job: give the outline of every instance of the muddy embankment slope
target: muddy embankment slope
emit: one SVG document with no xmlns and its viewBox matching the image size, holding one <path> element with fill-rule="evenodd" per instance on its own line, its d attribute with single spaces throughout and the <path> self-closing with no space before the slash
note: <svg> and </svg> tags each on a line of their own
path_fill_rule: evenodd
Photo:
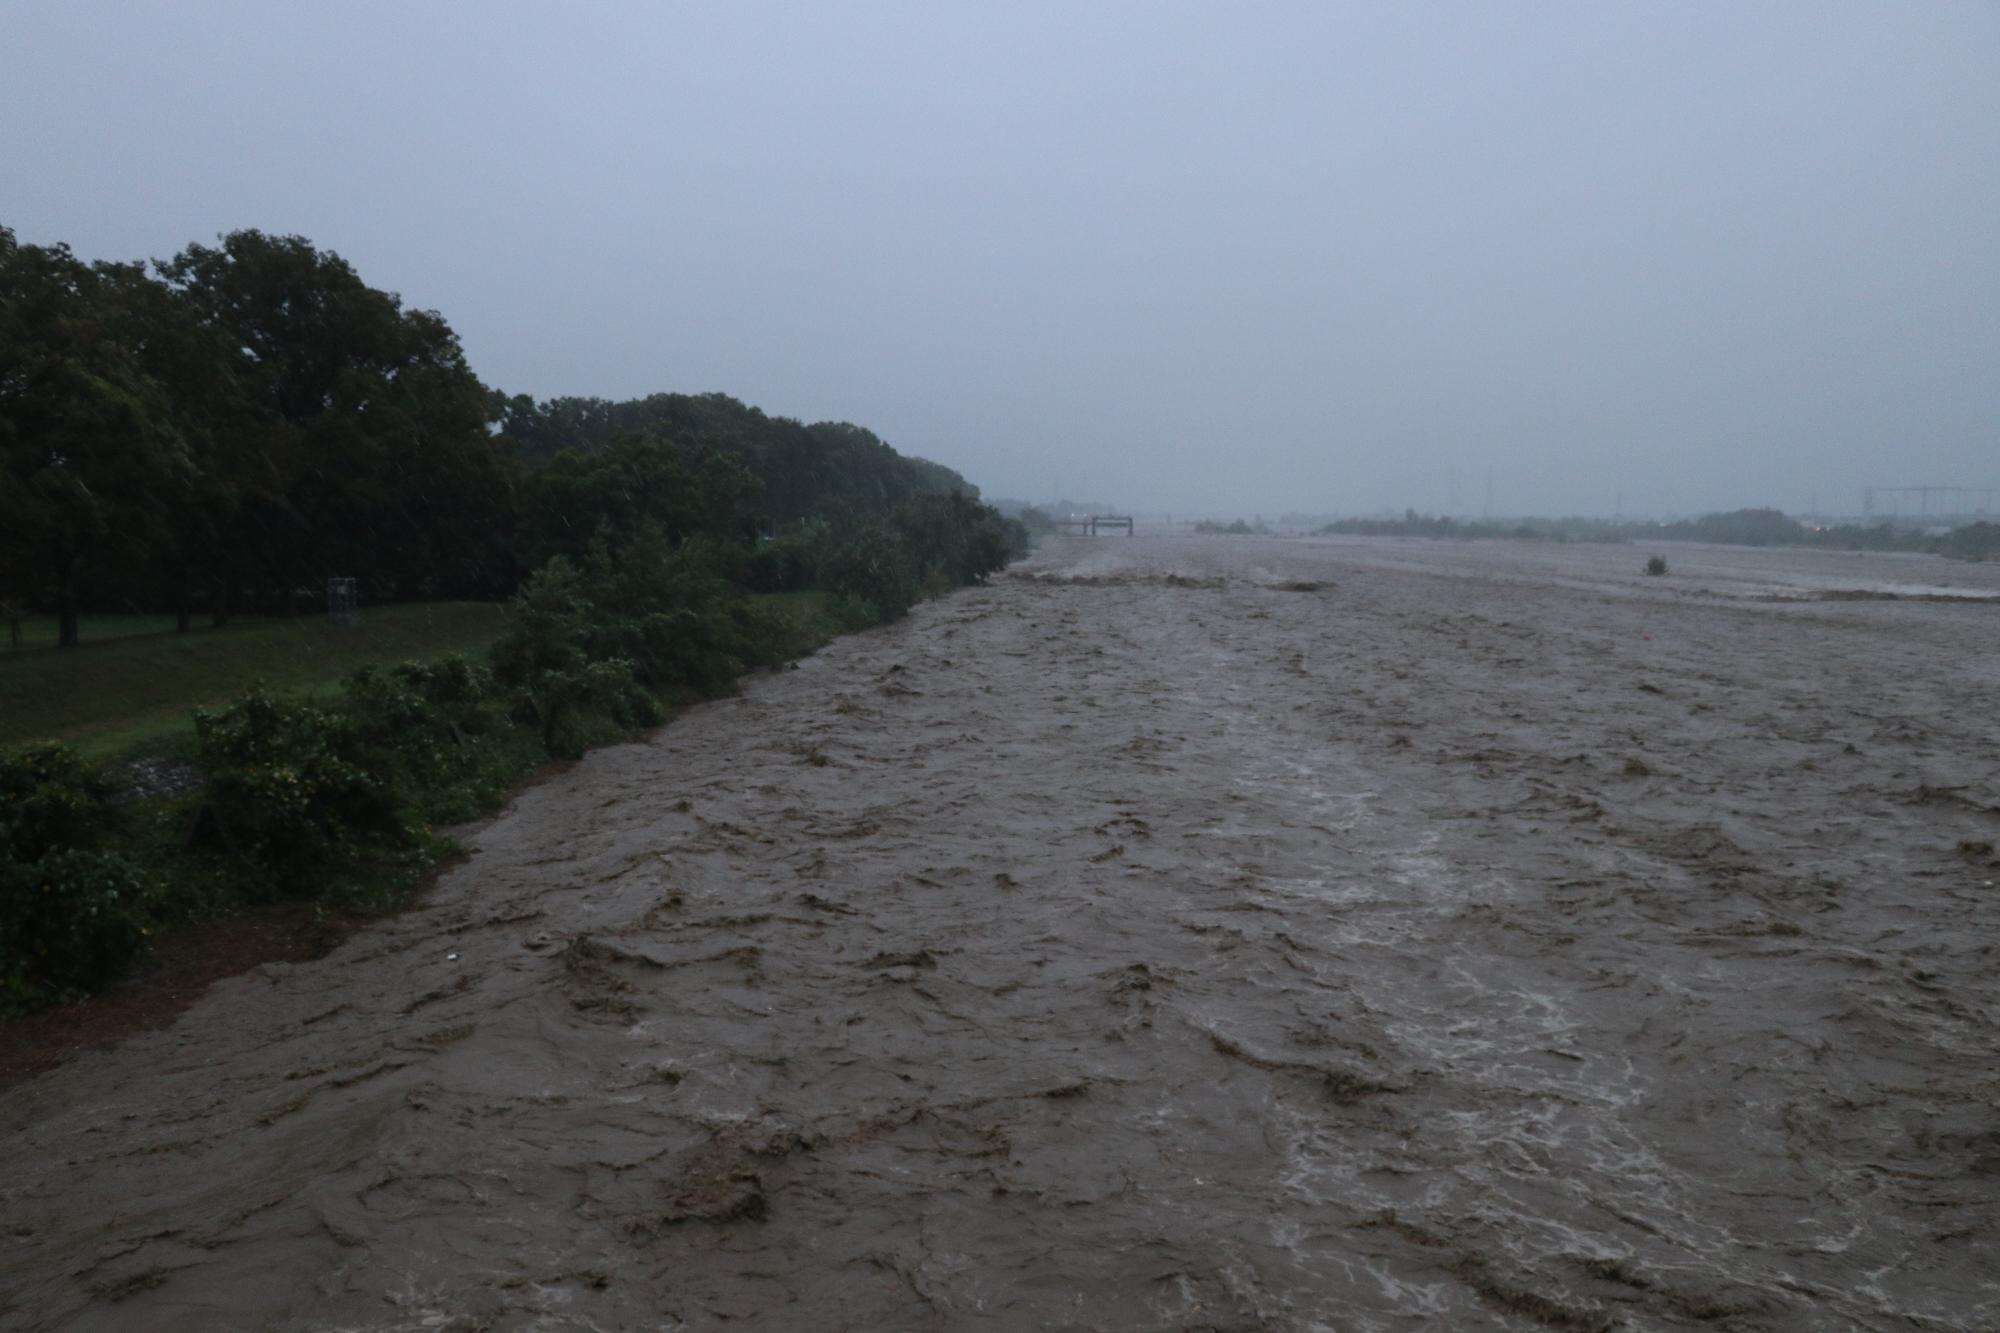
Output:
<svg viewBox="0 0 2000 1333">
<path fill-rule="evenodd" d="M 1996 1053 L 2000 766 L 1994 719 L 2000 604 L 1895 598 L 1945 575 L 1969 598 L 1992 590 L 1964 568 L 1691 550 L 1651 581 L 1631 549 L 1114 538 L 1054 544 L 1010 576 L 853 639 L 525 794 L 418 910 L 359 934 L 330 957 L 226 981 L 178 1022 L 0 1094 L 0 1327 L 13 1329 L 1230 1328 L 1978 1329 L 2000 1325 L 2000 1081 Z"/>
</svg>

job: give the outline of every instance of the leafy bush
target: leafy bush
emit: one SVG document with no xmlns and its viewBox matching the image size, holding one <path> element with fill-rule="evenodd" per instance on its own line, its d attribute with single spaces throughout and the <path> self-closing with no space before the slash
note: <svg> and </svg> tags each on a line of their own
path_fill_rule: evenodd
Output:
<svg viewBox="0 0 2000 1333">
<path fill-rule="evenodd" d="M 568 670 L 581 664 L 584 655 L 583 644 L 592 627 L 595 611 L 578 568 L 565 557 L 554 557 L 530 576 L 509 607 L 510 627 L 494 644 L 489 654 L 495 674 L 503 683 L 524 690 L 543 672 Z"/>
<path fill-rule="evenodd" d="M 527 698 L 539 727 L 542 744 L 551 756 L 575 759 L 594 744 L 613 738 L 600 727 L 593 729 L 592 722 L 608 719 L 617 733 L 627 733 L 663 722 L 665 715 L 658 701 L 637 683 L 630 660 L 616 658 L 582 664 L 574 670 L 541 672 L 530 685 Z"/>
<path fill-rule="evenodd" d="M 1668 572 L 1668 565 L 1665 559 L 1658 555 L 1650 556 L 1644 568 L 1645 574 L 1649 576 L 1665 576 Z"/>
<path fill-rule="evenodd" d="M 747 664 L 739 654 L 743 647 L 741 629 L 726 603 L 695 609 L 658 610 L 635 619 L 610 620 L 591 636 L 590 656 L 597 661 L 620 660 L 627 662 L 636 681 L 655 688 L 685 687 L 703 694 L 715 693 L 741 674 Z"/>
<path fill-rule="evenodd" d="M 148 929 L 145 923 L 146 878 L 138 866 L 122 855 L 99 851 L 62 848 L 29 863 L 0 865 L 0 1011 L 19 1012 L 41 1003 L 71 998 L 98 989 L 121 973 L 143 945 Z"/>
<path fill-rule="evenodd" d="M 675 545 L 654 529 L 614 558 L 603 548 L 594 549 L 584 571 L 585 586 L 594 610 L 594 625 L 582 642 L 590 661 L 629 660 L 636 680 L 656 690 L 681 688 L 708 695 L 727 687 L 758 654 L 758 646 L 750 640 L 743 591 L 731 578 L 741 554 L 700 535 Z"/>
<path fill-rule="evenodd" d="M 894 513 L 894 526 L 927 594 L 934 595 L 981 580 L 1029 547 L 1025 527 L 963 494 L 927 494 L 910 499 Z"/>
<path fill-rule="evenodd" d="M 363 744 L 404 751 L 420 751 L 425 743 L 461 743 L 467 735 L 489 730 L 494 720 L 492 705 L 498 696 L 498 686 L 490 670 L 458 654 L 431 662 L 405 662 L 392 667 L 365 666 L 350 674 L 343 684 L 344 708 L 356 738 Z"/>
<path fill-rule="evenodd" d="M 198 765 L 208 785 L 201 827 L 205 835 L 228 851 L 272 869 L 303 871 L 356 863 L 384 846 L 409 842 L 411 832 L 400 815 L 390 782 L 355 761 L 360 741 L 341 716 L 300 701 L 279 698 L 259 690 L 218 711 L 194 711 L 199 750 Z M 311 879 L 268 881 L 294 890 Z"/>
<path fill-rule="evenodd" d="M 836 546 L 827 560 L 823 573 L 826 589 L 840 597 L 852 598 L 869 606 L 876 621 L 893 620 L 905 615 L 916 599 L 918 580 L 907 551 L 888 529 L 876 523 L 859 527 Z"/>
<path fill-rule="evenodd" d="M 54 851 L 95 846 L 120 823 L 113 800 L 118 785 L 84 762 L 70 747 L 54 742 L 39 742 L 0 754 L 0 862 L 33 862 Z"/>
<path fill-rule="evenodd" d="M 88 991 L 118 974 L 141 945 L 144 935 L 144 879 L 132 861 L 96 848 L 125 825 L 115 801 L 118 786 L 62 744 L 39 743 L 0 755 L 0 1009 L 12 1011 Z"/>
<path fill-rule="evenodd" d="M 529 578 L 513 605 L 513 624 L 492 649 L 496 675 L 514 690 L 514 717 L 535 725 L 549 754 L 572 758 L 590 745 L 592 718 L 607 718 L 626 731 L 659 723 L 664 718 L 658 702 L 638 683 L 631 660 L 615 656 L 593 661 L 588 646 L 604 631 L 580 571 L 567 559 L 556 556 Z"/>
<path fill-rule="evenodd" d="M 465 657 L 455 655 L 428 662 L 407 662 L 389 668 L 365 667 L 351 674 L 343 685 L 343 709 L 354 760 L 373 774 L 393 781 L 396 801 L 427 822 L 456 822 L 476 816 L 533 762 L 524 760 L 515 730 L 507 725 L 503 691 L 489 669 Z"/>
<path fill-rule="evenodd" d="M 831 528 L 823 520 L 814 520 L 757 545 L 744 562 L 744 581 L 751 590 L 770 593 L 800 591 L 818 586 L 823 566 L 835 543 Z"/>
</svg>

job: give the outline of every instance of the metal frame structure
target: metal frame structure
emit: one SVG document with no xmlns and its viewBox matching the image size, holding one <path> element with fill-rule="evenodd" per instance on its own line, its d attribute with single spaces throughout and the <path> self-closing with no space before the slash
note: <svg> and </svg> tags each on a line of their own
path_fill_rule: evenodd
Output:
<svg viewBox="0 0 2000 1333">
<path fill-rule="evenodd" d="M 358 624 L 359 616 L 357 579 L 350 577 L 336 577 L 327 579 L 327 602 L 329 619 L 334 623 L 344 625 Z"/>
</svg>

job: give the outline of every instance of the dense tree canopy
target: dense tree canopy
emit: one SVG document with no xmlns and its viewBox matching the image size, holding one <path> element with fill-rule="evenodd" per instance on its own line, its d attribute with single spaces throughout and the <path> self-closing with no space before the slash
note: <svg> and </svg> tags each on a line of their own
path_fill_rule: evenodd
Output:
<svg viewBox="0 0 2000 1333">
<path fill-rule="evenodd" d="M 493 538 L 505 526 L 511 481 L 505 447 L 490 433 L 491 396 L 468 366 L 452 329 L 434 312 L 402 310 L 399 297 L 368 287 L 345 261 L 300 239 L 247 231 L 230 234 L 215 248 L 192 245 L 159 269 L 198 325 L 226 349 L 252 451 L 237 460 L 261 482 L 242 495 L 230 548 L 283 588 L 336 572 L 361 578 L 378 599 L 490 590 L 510 582 L 511 569 Z"/>
<path fill-rule="evenodd" d="M 976 498 L 979 491 L 955 471 L 927 461 L 901 455 L 869 430 L 843 422 L 802 423 L 789 418 L 769 416 L 722 393 L 693 395 L 663 393 L 623 402 L 571 397 L 538 402 L 525 396 L 501 400 L 502 427 L 528 462 L 549 461 L 564 450 L 588 452 L 627 435 L 700 442 L 732 455 L 760 485 L 756 509 L 770 526 L 781 527 L 809 518 L 886 509 L 922 494 L 960 493 Z"/>
<path fill-rule="evenodd" d="M 826 549 L 855 527 L 884 522 L 922 497 L 964 496 L 948 522 L 984 522 L 975 489 L 949 468 L 904 456 L 862 427 L 774 418 L 723 394 L 660 394 L 627 402 L 507 397 L 480 383 L 446 319 L 368 285 L 343 258 L 300 237 L 241 230 L 150 265 L 82 262 L 64 246 L 28 246 L 0 228 L 0 600 L 61 612 L 68 644 L 80 608 L 177 610 L 184 629 L 197 605 L 222 621 L 237 604 L 287 612 L 315 604 L 329 577 L 356 577 L 368 601 L 512 594 L 526 573 L 558 555 L 580 564 L 701 541 L 719 568 L 741 575 L 760 541 L 810 521 Z M 925 528 L 934 560 L 957 558 Z M 817 553 L 781 581 L 818 567 Z"/>
</svg>

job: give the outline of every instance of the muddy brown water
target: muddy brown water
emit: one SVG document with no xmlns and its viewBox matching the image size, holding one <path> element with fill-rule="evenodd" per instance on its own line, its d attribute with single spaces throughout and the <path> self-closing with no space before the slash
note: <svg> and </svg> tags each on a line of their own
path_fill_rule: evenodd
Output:
<svg viewBox="0 0 2000 1333">
<path fill-rule="evenodd" d="M 2000 1071 L 1996 1059 L 2000 741 L 2000 570 L 1889 558 L 1671 548 L 1672 576 L 1647 580 L 1635 549 L 1123 537 L 1057 542 L 1005 577 L 841 644 L 523 795 L 419 909 L 357 935 L 330 957 L 222 982 L 172 1028 L 81 1059 L 0 1096 L 0 1325 L 10 1329 L 1799 1329 L 2000 1328 Z"/>
</svg>

